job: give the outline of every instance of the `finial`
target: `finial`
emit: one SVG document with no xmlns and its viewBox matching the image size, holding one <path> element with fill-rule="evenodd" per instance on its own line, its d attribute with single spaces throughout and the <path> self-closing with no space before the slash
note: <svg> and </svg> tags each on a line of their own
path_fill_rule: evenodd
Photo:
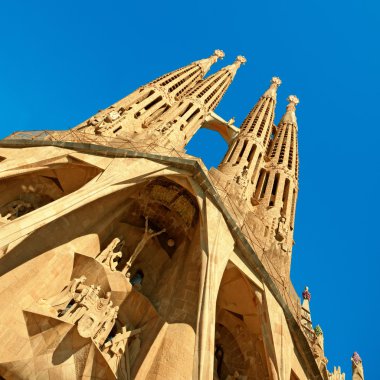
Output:
<svg viewBox="0 0 380 380">
<path fill-rule="evenodd" d="M 281 84 L 282 82 L 280 78 L 278 77 L 272 77 L 271 82 L 270 88 L 263 94 L 264 99 L 265 98 L 271 98 L 275 101 L 276 101 L 277 93 L 277 89 Z"/>
<path fill-rule="evenodd" d="M 302 296 L 304 300 L 306 300 L 310 301 L 311 299 L 311 293 L 309 291 L 309 287 L 308 289 L 307 285 L 302 293 Z"/>
<path fill-rule="evenodd" d="M 297 96 L 293 95 L 290 95 L 287 99 L 287 100 L 290 104 L 288 106 L 292 104 L 295 106 L 295 105 L 299 104 L 299 98 L 298 100 Z"/>
<path fill-rule="evenodd" d="M 362 359 L 361 358 L 357 352 L 354 352 L 351 358 L 351 359 L 356 365 L 360 363 L 362 363 Z"/>
<path fill-rule="evenodd" d="M 236 57 L 236 62 L 241 62 L 239 63 L 244 64 L 248 61 L 247 60 L 244 56 L 240 55 Z"/>
<path fill-rule="evenodd" d="M 299 104 L 299 100 L 295 95 L 291 95 L 286 99 L 289 103 L 286 108 L 287 108 L 286 111 L 281 120 L 280 123 L 286 123 L 293 124 L 297 127 L 297 121 L 295 113 L 297 103 L 298 104 Z"/>
<path fill-rule="evenodd" d="M 193 62 L 200 67 L 204 75 L 208 72 L 213 64 L 217 62 L 219 58 L 222 59 L 225 55 L 223 51 L 219 49 L 216 49 L 210 57 Z"/>
<path fill-rule="evenodd" d="M 323 332 L 320 326 L 321 325 L 317 325 L 314 329 L 314 331 L 317 337 L 318 336 L 323 335 Z"/>
<path fill-rule="evenodd" d="M 234 77 L 241 64 L 245 64 L 247 61 L 245 57 L 240 55 L 236 57 L 235 62 L 221 70 L 226 70 L 230 72 L 232 75 Z"/>
<path fill-rule="evenodd" d="M 215 57 L 222 59 L 225 57 L 225 52 L 224 54 L 223 50 L 216 49 L 213 54 L 213 56 L 217 56 Z"/>
</svg>

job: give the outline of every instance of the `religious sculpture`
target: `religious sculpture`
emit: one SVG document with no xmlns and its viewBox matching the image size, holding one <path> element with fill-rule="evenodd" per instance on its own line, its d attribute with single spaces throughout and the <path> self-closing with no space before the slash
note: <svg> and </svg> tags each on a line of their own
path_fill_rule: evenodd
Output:
<svg viewBox="0 0 380 380">
<path fill-rule="evenodd" d="M 124 240 L 117 237 L 113 239 L 109 245 L 96 257 L 96 260 L 103 264 L 104 265 L 112 271 L 115 271 L 120 259 L 121 259 L 122 255 L 122 250 L 125 244 Z"/>
<path fill-rule="evenodd" d="M 87 338 L 93 338 L 96 343 L 100 345 L 105 341 L 114 326 L 117 317 L 119 306 L 114 307 L 111 299 L 111 292 L 107 293 L 105 298 L 98 297 L 101 290 L 100 286 L 90 285 L 92 286 L 83 285 L 86 280 L 85 275 L 72 280 L 69 285 L 64 288 L 60 293 L 47 299 L 41 299 L 38 304 L 51 306 L 57 316 L 68 323 L 77 324 L 77 328 L 80 335 Z"/>
<path fill-rule="evenodd" d="M 11 221 L 28 213 L 34 210 L 35 209 L 31 203 L 23 201 L 24 200 L 15 200 L 5 205 L 2 209 L 1 214 L 4 214 L 3 218 L 7 221 Z"/>
<path fill-rule="evenodd" d="M 103 350 L 106 355 L 110 357 L 109 363 L 114 372 L 117 373 L 117 378 L 120 379 L 131 380 L 131 368 L 137 358 L 141 345 L 140 334 L 143 328 L 127 331 L 126 326 L 123 326 L 121 332 L 117 334 L 109 341 L 104 344 L 104 348 Z M 132 337 L 135 337 L 129 346 L 128 343 Z"/>
<path fill-rule="evenodd" d="M 75 278 L 59 293 L 47 299 L 40 299 L 38 303 L 42 305 L 46 305 L 57 311 L 58 315 L 64 311 L 72 301 L 76 299 L 79 293 L 78 292 L 86 280 L 86 276 L 82 276 L 78 278 Z"/>
<path fill-rule="evenodd" d="M 137 245 L 134 251 L 125 266 L 122 272 L 124 274 L 128 273 L 133 263 L 144 248 L 148 241 L 154 237 L 159 235 L 165 232 L 167 230 L 165 229 L 160 230 L 162 231 L 156 232 L 153 229 L 149 228 L 148 221 L 148 217 L 145 217 L 145 230 L 143 235 L 140 241 Z"/>
</svg>

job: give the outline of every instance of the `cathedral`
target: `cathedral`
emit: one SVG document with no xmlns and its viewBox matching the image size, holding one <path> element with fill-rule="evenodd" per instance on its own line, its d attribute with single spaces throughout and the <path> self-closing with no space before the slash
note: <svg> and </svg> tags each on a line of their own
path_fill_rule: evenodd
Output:
<svg viewBox="0 0 380 380">
<path fill-rule="evenodd" d="M 275 124 L 276 99 L 281 79 L 273 76 L 239 128 L 214 112 L 246 59 L 239 55 L 235 61 L 208 75 L 210 68 L 225 56 L 222 50 L 216 50 L 212 55 L 159 77 L 71 129 L 16 132 L 0 141 L 0 320 L 1 326 L 0 379 L 63 379 L 268 380 L 346 380 L 340 368 L 328 369 L 322 327 L 313 324 L 311 316 L 311 291 L 307 288 L 294 290 L 290 277 L 299 174 L 297 106 L 300 100 L 294 95 L 288 96 L 288 104 L 279 122 Z M 201 127 L 218 132 L 229 146 L 217 168 L 207 169 L 201 159 L 186 153 L 186 146 Z M 364 380 L 362 360 L 357 352 L 352 355 L 352 380 Z"/>
</svg>

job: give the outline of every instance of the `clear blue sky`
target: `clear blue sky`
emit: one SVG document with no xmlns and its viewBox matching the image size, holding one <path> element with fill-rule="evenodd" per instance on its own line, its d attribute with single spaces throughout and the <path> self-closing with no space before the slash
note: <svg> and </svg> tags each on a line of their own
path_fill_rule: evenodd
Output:
<svg viewBox="0 0 380 380">
<path fill-rule="evenodd" d="M 291 1 L 159 1 L 62 1 L 29 1 L 3 1 L 0 7 L 2 18 L 0 25 L 0 111 L 3 116 L 0 125 L 0 139 L 15 130 L 50 129 L 68 129 L 157 76 L 208 55 L 216 48 L 223 49 L 227 56 L 217 67 L 231 63 L 237 54 L 244 54 L 249 62 L 240 69 L 232 85 L 216 111 L 227 120 L 234 115 L 238 126 L 267 86 L 272 75 L 279 75 L 283 81 L 278 93 L 277 122 L 285 109 L 286 97 L 294 92 L 301 100 L 298 109 L 300 161 L 300 189 L 297 211 L 292 276 L 296 288 L 300 293 L 306 284 L 312 292 L 312 322 L 322 325 L 329 368 L 340 364 L 351 379 L 350 356 L 356 349 L 364 360 L 366 380 L 379 379 L 378 359 L 380 335 L 378 326 L 379 262 L 379 246 L 375 238 L 379 233 L 379 128 L 377 119 L 379 92 L 379 3 L 374 1 L 295 0 Z M 208 166 L 216 166 L 227 147 L 215 133 L 201 131 L 190 145 L 189 152 L 202 157 Z"/>
</svg>

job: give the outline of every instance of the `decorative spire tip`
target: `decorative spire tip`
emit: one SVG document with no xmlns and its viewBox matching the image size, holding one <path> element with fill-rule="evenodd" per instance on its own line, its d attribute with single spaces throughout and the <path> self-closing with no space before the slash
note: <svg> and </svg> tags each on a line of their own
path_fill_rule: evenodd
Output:
<svg viewBox="0 0 380 380">
<path fill-rule="evenodd" d="M 293 95 L 290 95 L 287 99 L 287 100 L 289 103 L 293 103 L 295 105 L 299 104 L 299 98 L 298 100 L 297 96 Z"/>
<path fill-rule="evenodd" d="M 271 82 L 273 84 L 277 84 L 275 85 L 280 86 L 282 83 L 281 79 L 278 77 L 272 77 Z"/>
<path fill-rule="evenodd" d="M 302 296 L 304 300 L 306 300 L 310 301 L 311 299 L 311 293 L 309 291 L 309 287 L 308 289 L 307 285 L 302 293 Z"/>
<path fill-rule="evenodd" d="M 244 64 L 248 61 L 247 60 L 244 56 L 240 55 L 236 57 L 236 61 L 241 62 L 239 63 Z"/>
<path fill-rule="evenodd" d="M 225 54 L 223 50 L 216 49 L 213 54 L 215 56 L 221 59 L 223 59 L 225 56 Z"/>
<path fill-rule="evenodd" d="M 362 362 L 362 360 L 358 353 L 356 352 L 354 352 L 351 358 L 352 361 L 356 364 L 358 364 Z"/>
</svg>

